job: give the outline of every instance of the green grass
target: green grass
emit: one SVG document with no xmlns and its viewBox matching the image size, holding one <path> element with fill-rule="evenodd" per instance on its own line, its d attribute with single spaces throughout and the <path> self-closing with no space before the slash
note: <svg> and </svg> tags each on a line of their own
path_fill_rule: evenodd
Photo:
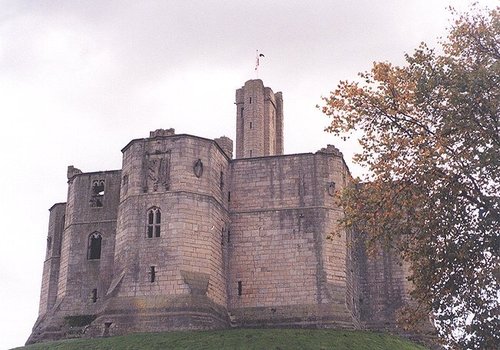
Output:
<svg viewBox="0 0 500 350">
<path fill-rule="evenodd" d="M 231 349 L 261 349 L 265 350 L 306 349 L 362 350 L 422 350 L 426 348 L 398 337 L 383 333 L 356 331 L 328 330 L 300 329 L 233 329 L 235 330 L 212 331 L 173 332 L 163 333 L 144 333 L 97 339 L 79 339 L 37 344 L 15 349 L 38 350 L 46 349 L 55 350 L 79 350 L 138 349 L 142 350 L 155 349 L 212 349 L 216 350 Z"/>
</svg>

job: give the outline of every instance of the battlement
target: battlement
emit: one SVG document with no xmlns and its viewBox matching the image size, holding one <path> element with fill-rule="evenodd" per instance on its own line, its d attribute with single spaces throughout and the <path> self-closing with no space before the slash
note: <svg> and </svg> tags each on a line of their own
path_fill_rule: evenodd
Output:
<svg viewBox="0 0 500 350">
<path fill-rule="evenodd" d="M 156 129 L 155 131 L 151 131 L 150 134 L 150 138 L 161 137 L 166 136 L 170 136 L 175 135 L 175 130 L 174 128 L 171 128 L 167 129 Z"/>
</svg>

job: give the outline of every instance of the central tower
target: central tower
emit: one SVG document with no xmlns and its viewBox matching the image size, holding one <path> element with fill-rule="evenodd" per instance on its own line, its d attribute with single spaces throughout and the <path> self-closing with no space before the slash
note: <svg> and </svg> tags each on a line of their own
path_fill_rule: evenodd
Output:
<svg viewBox="0 0 500 350">
<path fill-rule="evenodd" d="M 281 92 L 273 93 L 272 89 L 268 87 L 264 87 L 262 79 L 248 80 L 242 88 L 236 90 L 237 122 L 236 139 L 236 158 L 244 158 L 277 155 L 283 154 L 283 101 Z"/>
</svg>

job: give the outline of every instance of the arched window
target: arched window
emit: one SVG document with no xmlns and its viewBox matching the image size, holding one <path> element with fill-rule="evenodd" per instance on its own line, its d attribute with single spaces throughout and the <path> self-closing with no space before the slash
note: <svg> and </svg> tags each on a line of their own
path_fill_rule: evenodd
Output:
<svg viewBox="0 0 500 350">
<path fill-rule="evenodd" d="M 159 208 L 155 207 L 150 209 L 149 208 L 147 215 L 147 237 L 150 238 L 156 237 L 160 237 L 161 217 L 161 212 Z"/>
<path fill-rule="evenodd" d="M 88 254 L 87 256 L 89 260 L 95 260 L 100 259 L 101 255 L 101 249 L 102 237 L 100 233 L 96 232 L 94 232 L 89 236 L 88 245 Z"/>
</svg>

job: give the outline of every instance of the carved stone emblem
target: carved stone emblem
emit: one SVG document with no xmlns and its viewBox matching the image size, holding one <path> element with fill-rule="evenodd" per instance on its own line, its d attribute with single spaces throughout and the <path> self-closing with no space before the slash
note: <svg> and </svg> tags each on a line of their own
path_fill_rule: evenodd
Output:
<svg viewBox="0 0 500 350">
<path fill-rule="evenodd" d="M 145 189 L 149 191 L 168 191 L 170 183 L 170 153 L 157 153 L 153 154 L 146 154 L 145 161 Z"/>
<path fill-rule="evenodd" d="M 334 183 L 333 181 L 328 184 L 328 193 L 330 196 L 334 196 L 335 192 L 335 184 L 336 186 L 335 181 Z"/>
<path fill-rule="evenodd" d="M 195 176 L 198 178 L 199 178 L 202 176 L 203 172 L 203 164 L 201 160 L 202 159 L 198 159 L 194 164 L 193 168 Z"/>
</svg>

